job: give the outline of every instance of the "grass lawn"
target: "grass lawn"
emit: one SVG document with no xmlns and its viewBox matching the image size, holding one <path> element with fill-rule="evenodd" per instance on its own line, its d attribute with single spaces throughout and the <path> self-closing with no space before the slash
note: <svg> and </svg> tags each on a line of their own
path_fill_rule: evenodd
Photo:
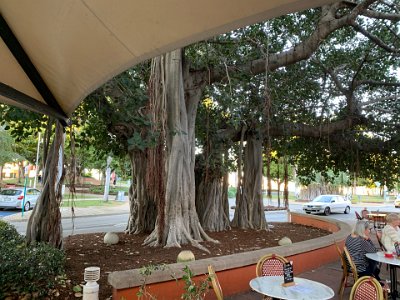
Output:
<svg viewBox="0 0 400 300">
<path fill-rule="evenodd" d="M 126 202 L 121 201 L 117 201 L 111 200 L 107 201 L 107 202 L 103 200 L 75 200 L 74 203 L 74 207 L 84 207 L 103 206 L 117 206 L 122 205 Z M 69 200 L 65 198 L 62 203 L 61 206 L 62 207 L 70 207 L 71 205 L 71 200 Z"/>
</svg>

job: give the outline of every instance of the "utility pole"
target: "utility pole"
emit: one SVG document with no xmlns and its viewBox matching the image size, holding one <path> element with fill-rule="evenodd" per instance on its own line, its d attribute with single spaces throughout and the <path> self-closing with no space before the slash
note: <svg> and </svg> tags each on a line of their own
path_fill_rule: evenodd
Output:
<svg viewBox="0 0 400 300">
<path fill-rule="evenodd" d="M 38 132 L 38 140 L 37 147 L 36 160 L 35 175 L 34 179 L 34 183 L 33 187 L 36 188 L 37 179 L 38 175 L 39 161 L 40 142 L 41 136 L 40 137 L 40 132 Z"/>
<path fill-rule="evenodd" d="M 107 158 L 106 175 L 105 181 L 104 196 L 104 201 L 108 201 L 109 192 L 110 178 L 111 170 L 110 166 L 112 159 L 112 157 L 108 156 Z"/>
</svg>

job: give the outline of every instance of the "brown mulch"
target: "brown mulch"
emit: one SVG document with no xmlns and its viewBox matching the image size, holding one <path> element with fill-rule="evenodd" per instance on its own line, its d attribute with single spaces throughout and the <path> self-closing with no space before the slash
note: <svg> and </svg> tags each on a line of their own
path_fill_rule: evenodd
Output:
<svg viewBox="0 0 400 300">
<path fill-rule="evenodd" d="M 133 269 L 152 264 L 174 263 L 179 252 L 183 250 L 190 250 L 195 254 L 196 260 L 209 257 L 226 255 L 277 246 L 280 239 L 285 236 L 290 238 L 293 243 L 315 238 L 330 234 L 329 232 L 316 228 L 289 223 L 269 223 L 274 226 L 271 231 L 262 231 L 235 229 L 216 233 L 209 233 L 210 237 L 219 240 L 219 244 L 208 242 L 201 243 L 210 251 L 210 254 L 188 245 L 177 248 L 145 247 L 141 245 L 147 235 L 129 235 L 119 232 L 119 244 L 108 246 L 103 243 L 104 233 L 86 234 L 79 234 L 66 237 L 64 245 L 66 253 L 66 271 L 67 277 L 70 281 L 66 288 L 60 290 L 60 299 L 76 299 L 71 287 L 83 283 L 83 276 L 84 268 L 91 266 L 100 266 L 101 274 L 99 299 L 111 299 L 112 289 L 107 281 L 108 273 L 115 271 Z"/>
</svg>

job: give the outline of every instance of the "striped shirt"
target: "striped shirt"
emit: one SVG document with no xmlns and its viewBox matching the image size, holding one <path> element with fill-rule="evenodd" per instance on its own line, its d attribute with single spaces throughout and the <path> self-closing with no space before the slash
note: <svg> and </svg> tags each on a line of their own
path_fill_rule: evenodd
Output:
<svg viewBox="0 0 400 300">
<path fill-rule="evenodd" d="M 374 245 L 370 239 L 366 239 L 360 236 L 354 237 L 350 235 L 346 238 L 345 244 L 353 261 L 356 266 L 358 273 L 365 272 L 367 269 L 369 264 L 368 259 L 366 256 L 366 253 L 373 253 L 378 252 Z"/>
</svg>

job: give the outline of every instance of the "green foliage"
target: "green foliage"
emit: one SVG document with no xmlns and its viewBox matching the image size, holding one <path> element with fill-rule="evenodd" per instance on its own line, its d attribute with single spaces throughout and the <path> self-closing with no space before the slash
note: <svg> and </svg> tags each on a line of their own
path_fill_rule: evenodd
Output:
<svg viewBox="0 0 400 300">
<path fill-rule="evenodd" d="M 3 166 L 5 163 L 14 161 L 15 160 L 21 158 L 21 156 L 16 153 L 13 147 L 13 139 L 9 133 L 9 132 L 0 128 L 0 166 Z"/>
<path fill-rule="evenodd" d="M 228 198 L 235 198 L 236 196 L 237 188 L 235 187 L 228 187 Z"/>
<path fill-rule="evenodd" d="M 63 252 L 45 243 L 38 243 L 35 245 L 26 245 L 24 239 L 16 230 L 12 225 L 0 220 L 0 279 L 0 298 L 4 298 L 6 294 L 19 294 L 37 292 L 39 296 L 44 297 L 48 291 L 56 286 L 59 276 L 63 275 L 64 257 Z"/>
<path fill-rule="evenodd" d="M 188 300 L 199 300 L 204 299 L 209 290 L 209 284 L 211 280 L 209 275 L 204 279 L 200 281 L 196 282 L 193 279 L 193 273 L 187 265 L 183 269 L 184 275 L 183 273 L 182 279 L 184 282 L 184 291 L 182 295 L 181 294 L 181 299 Z M 139 299 L 144 298 L 154 300 L 158 298 L 153 295 L 147 290 L 146 283 L 147 278 L 155 271 L 164 271 L 168 269 L 168 265 L 163 264 L 161 265 L 149 265 L 144 267 L 139 270 L 140 274 L 144 277 L 142 284 L 139 289 L 136 295 L 137 295 Z M 170 276 L 177 281 L 179 280 L 173 272 Z"/>
<path fill-rule="evenodd" d="M 184 276 L 183 274 L 182 279 L 185 283 L 184 287 L 185 293 L 182 294 L 181 299 L 188 300 L 197 300 L 204 299 L 204 298 L 206 294 L 209 290 L 209 283 L 212 279 L 208 276 L 207 275 L 206 279 L 201 281 L 197 283 L 193 280 L 193 274 L 189 267 L 186 265 L 183 270 L 184 272 Z"/>
<path fill-rule="evenodd" d="M 95 186 L 91 185 L 89 191 L 90 189 L 90 193 L 99 194 L 104 194 L 104 185 L 97 185 Z M 118 187 L 110 186 L 109 193 L 109 194 L 114 195 L 115 195 L 119 192 L 117 191 L 123 191 L 126 193 L 128 193 L 129 188 L 127 187 Z"/>
</svg>

